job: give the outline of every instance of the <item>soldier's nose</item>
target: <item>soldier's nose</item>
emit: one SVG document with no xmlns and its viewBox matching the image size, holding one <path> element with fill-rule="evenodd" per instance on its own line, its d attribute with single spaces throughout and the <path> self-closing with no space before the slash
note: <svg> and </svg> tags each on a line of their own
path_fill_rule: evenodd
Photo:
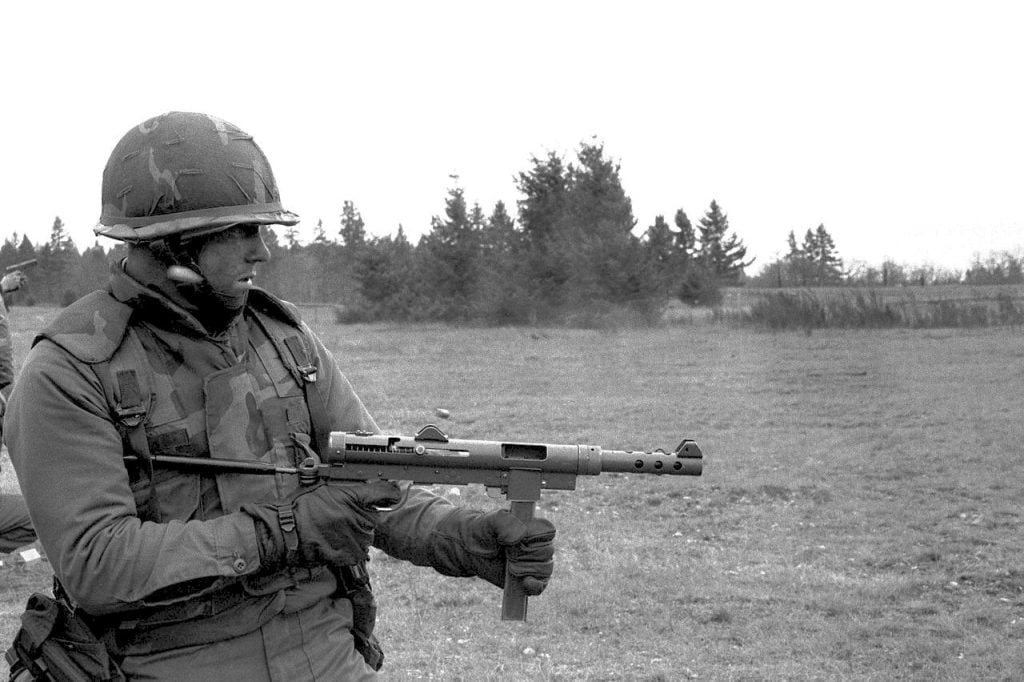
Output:
<svg viewBox="0 0 1024 682">
<path fill-rule="evenodd" d="M 257 236 L 253 241 L 247 253 L 247 261 L 252 262 L 265 262 L 270 260 L 270 252 L 261 236 Z"/>
</svg>

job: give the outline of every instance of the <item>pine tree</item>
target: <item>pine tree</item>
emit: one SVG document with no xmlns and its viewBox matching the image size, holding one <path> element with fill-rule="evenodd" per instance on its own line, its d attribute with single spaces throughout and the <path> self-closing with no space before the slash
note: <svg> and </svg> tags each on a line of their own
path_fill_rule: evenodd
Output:
<svg viewBox="0 0 1024 682">
<path fill-rule="evenodd" d="M 421 240 L 416 250 L 419 267 L 419 279 L 422 285 L 421 294 L 426 299 L 434 317 L 438 319 L 464 319 L 469 316 L 470 304 L 478 279 L 479 265 L 480 235 L 484 220 L 482 211 L 476 206 L 472 214 L 468 211 L 463 189 L 456 187 L 449 190 L 445 208 L 445 217 L 434 216 L 431 222 L 431 230 Z"/>
<path fill-rule="evenodd" d="M 788 257 L 794 268 L 796 277 L 802 286 L 821 286 L 839 283 L 842 279 L 842 262 L 837 255 L 833 239 L 821 223 L 815 230 L 808 229 L 804 236 L 802 245 L 797 248 L 794 235 L 791 231 L 789 238 L 790 253 Z"/>
<path fill-rule="evenodd" d="M 286 248 L 290 251 L 294 251 L 301 248 L 301 245 L 299 239 L 297 226 L 291 225 L 286 227 L 284 236 Z"/>
<path fill-rule="evenodd" d="M 516 226 L 514 219 L 509 215 L 503 202 L 498 200 L 486 221 L 480 237 L 480 267 L 477 291 L 474 296 L 472 315 L 495 324 L 519 324 L 529 322 L 532 303 L 526 261 L 523 256 L 525 249 L 524 235 Z"/>
<path fill-rule="evenodd" d="M 660 280 L 666 280 L 671 277 L 678 261 L 676 249 L 675 233 L 670 229 L 663 215 L 657 215 L 653 224 L 646 231 L 643 239 L 644 249 L 648 265 L 656 270 Z"/>
<path fill-rule="evenodd" d="M 678 265 L 681 269 L 685 269 L 694 257 L 696 246 L 696 235 L 691 222 L 682 208 L 679 208 L 674 217 L 674 222 L 676 227 L 675 238 L 675 252 L 679 261 Z"/>
<path fill-rule="evenodd" d="M 499 254 L 505 257 L 521 246 L 521 234 L 516 231 L 515 221 L 508 213 L 504 202 L 499 200 L 495 205 L 490 216 L 486 219 L 481 236 L 481 245 L 483 254 Z"/>
<path fill-rule="evenodd" d="M 62 219 L 56 215 L 51 231 L 49 244 L 53 253 L 69 253 L 73 252 L 77 255 L 77 249 L 66 230 Z"/>
<path fill-rule="evenodd" d="M 780 273 L 780 279 L 779 286 L 807 286 L 811 283 L 813 274 L 813 265 L 806 250 L 807 242 L 806 234 L 803 247 L 796 242 L 795 232 L 791 230 L 787 238 L 788 252 L 784 258 L 785 267 Z M 812 233 L 808 230 L 808 234 L 813 239 Z"/>
<path fill-rule="evenodd" d="M 698 228 L 700 245 L 697 257 L 702 267 L 713 276 L 717 284 L 736 284 L 742 276 L 745 268 L 752 264 L 755 260 L 745 261 L 746 248 L 735 234 L 729 234 L 729 225 L 727 215 L 722 212 L 716 201 L 712 200 L 708 210 L 699 222 Z"/>
<path fill-rule="evenodd" d="M 365 224 L 360 213 L 356 208 L 353 202 L 346 200 L 343 204 L 343 208 L 341 218 L 341 227 L 339 234 L 342 243 L 346 248 L 353 249 L 358 249 L 366 244 L 366 235 Z"/>
<path fill-rule="evenodd" d="M 79 279 L 76 283 L 76 290 L 83 294 L 92 291 L 105 288 L 109 275 L 109 257 L 97 240 L 93 246 L 86 249 L 82 252 L 79 264 Z"/>
<path fill-rule="evenodd" d="M 74 286 L 77 277 L 76 268 L 79 258 L 78 251 L 66 230 L 62 219 L 57 215 L 52 226 L 49 241 L 38 251 L 39 265 L 32 277 L 34 290 L 41 300 L 56 302 L 66 306 L 73 302 L 82 292 L 75 291 Z"/>
<path fill-rule="evenodd" d="M 577 154 L 577 163 L 569 166 L 570 181 L 565 224 L 563 231 L 563 246 L 571 264 L 570 278 L 571 298 L 575 306 L 588 305 L 594 300 L 622 304 L 637 303 L 651 295 L 658 281 L 652 272 L 648 278 L 644 276 L 644 258 L 640 242 L 631 232 L 636 224 L 632 211 L 631 201 L 621 184 L 619 163 L 605 157 L 602 145 L 582 143 Z"/>
<path fill-rule="evenodd" d="M 608 308 L 609 304 L 645 307 L 658 289 L 658 276 L 646 267 L 646 255 L 640 239 L 631 234 L 636 225 L 630 200 L 621 184 L 619 163 L 605 157 L 603 145 L 584 143 L 579 146 L 575 162 L 566 164 L 554 153 L 542 160 L 533 159 L 533 169 L 519 175 L 518 186 L 525 196 L 519 203 L 519 217 L 525 248 L 523 263 L 528 272 L 525 282 L 530 288 L 536 315 L 553 316 L 571 312 L 578 317 Z"/>
<path fill-rule="evenodd" d="M 840 283 L 843 277 L 842 262 L 837 253 L 833 239 L 821 223 L 815 230 L 807 230 L 801 243 L 797 243 L 795 232 L 791 230 L 787 237 L 788 251 L 780 263 L 774 264 L 779 286 L 821 286 Z"/>
<path fill-rule="evenodd" d="M 467 219 L 471 230 L 477 237 L 476 239 L 478 247 L 480 242 L 480 235 L 487 226 L 487 219 L 481 207 L 478 203 L 474 203 L 468 214 Z"/>
<path fill-rule="evenodd" d="M 330 243 L 326 235 L 322 219 L 319 219 L 316 227 L 314 230 L 313 244 L 320 245 L 324 245 Z"/>
<path fill-rule="evenodd" d="M 677 298 L 685 303 L 699 305 L 713 305 L 720 302 L 720 292 L 717 277 L 699 258 L 697 234 L 684 210 L 680 207 L 674 217 L 676 229 L 673 233 L 674 242 L 673 247 L 674 258 L 669 291 Z"/>
<path fill-rule="evenodd" d="M 23 235 L 18 245 L 18 262 L 28 260 L 37 257 L 37 250 L 27 235 Z"/>
<path fill-rule="evenodd" d="M 516 182 L 517 188 L 525 197 L 518 202 L 519 221 L 532 249 L 542 253 L 548 251 L 558 232 L 558 225 L 564 216 L 568 192 L 568 173 L 562 159 L 552 151 L 543 161 L 535 157 L 531 159 L 533 166 L 531 170 L 520 174 Z"/>
<path fill-rule="evenodd" d="M 821 286 L 842 282 L 842 261 L 838 256 L 832 236 L 828 233 L 823 224 L 819 224 L 813 234 L 813 239 L 809 240 L 814 249 L 806 251 L 809 259 L 813 265 L 816 283 Z M 809 230 L 805 243 L 811 235 Z"/>
<path fill-rule="evenodd" d="M 5 267 L 15 263 L 19 262 L 18 255 L 18 235 L 16 231 L 11 238 L 6 239 L 0 249 L 0 266 Z"/>
<path fill-rule="evenodd" d="M 368 239 L 357 260 L 356 270 L 362 309 L 353 310 L 351 320 L 408 320 L 417 318 L 417 283 L 409 279 L 414 267 L 414 249 L 406 237 L 401 224 L 395 236 Z"/>
<path fill-rule="evenodd" d="M 561 306 L 571 266 L 559 236 L 565 220 L 569 188 L 568 170 L 560 157 L 553 152 L 543 159 L 531 158 L 531 170 L 519 174 L 516 185 L 523 198 L 518 201 L 518 219 L 523 233 L 524 257 L 520 265 L 524 272 L 523 279 L 528 289 L 527 299 L 532 310 L 526 313 L 529 318 L 549 315 Z"/>
<path fill-rule="evenodd" d="M 310 289 L 308 301 L 324 301 L 339 302 L 346 299 L 348 292 L 355 287 L 349 280 L 342 247 L 335 240 L 328 238 L 322 219 L 317 222 L 312 242 L 302 250 L 312 269 L 304 270 Z"/>
</svg>

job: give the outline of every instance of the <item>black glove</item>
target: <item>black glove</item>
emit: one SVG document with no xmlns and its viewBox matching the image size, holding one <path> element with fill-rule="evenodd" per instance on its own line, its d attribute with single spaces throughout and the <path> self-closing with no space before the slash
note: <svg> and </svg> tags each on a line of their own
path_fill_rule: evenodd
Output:
<svg viewBox="0 0 1024 682">
<path fill-rule="evenodd" d="M 438 523 L 431 537 L 429 564 L 444 575 L 461 576 L 476 575 L 499 587 L 504 587 L 507 563 L 510 574 L 521 580 L 525 593 L 531 596 L 538 595 L 545 589 L 553 571 L 553 562 L 555 527 L 547 519 L 535 518 L 525 523 L 504 509 L 484 512 L 459 509 L 452 512 Z"/>
<path fill-rule="evenodd" d="M 341 566 L 354 565 L 367 560 L 369 547 L 373 540 L 379 512 L 374 508 L 395 505 L 402 497 L 399 485 L 386 481 L 377 481 L 366 484 L 321 483 L 299 490 L 286 501 L 278 504 L 246 504 L 241 509 L 255 519 L 261 562 L 266 569 L 284 566 Z"/>
</svg>

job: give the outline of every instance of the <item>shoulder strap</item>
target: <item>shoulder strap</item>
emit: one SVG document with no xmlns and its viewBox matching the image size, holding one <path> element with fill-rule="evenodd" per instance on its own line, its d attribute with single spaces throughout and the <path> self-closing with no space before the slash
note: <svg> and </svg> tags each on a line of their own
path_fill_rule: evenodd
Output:
<svg viewBox="0 0 1024 682">
<path fill-rule="evenodd" d="M 152 400 L 152 367 L 138 334 L 147 332 L 144 326 L 128 327 L 120 346 L 111 357 L 94 365 L 96 374 L 101 383 L 116 426 L 121 435 L 125 453 L 134 454 L 139 457 L 149 481 L 147 496 L 139 511 L 141 517 L 159 522 L 160 515 L 154 476 L 154 466 L 145 427 Z"/>
<path fill-rule="evenodd" d="M 327 411 L 322 397 L 316 385 L 318 370 L 313 359 L 301 337 L 296 335 L 287 337 L 284 341 L 302 378 L 302 384 L 307 406 L 310 413 L 312 429 L 312 446 L 317 452 L 322 454 L 328 445 L 329 435 L 329 425 Z"/>
<path fill-rule="evenodd" d="M 300 328 L 289 325 L 286 327 L 279 322 L 269 322 L 258 313 L 253 316 L 270 340 L 279 356 L 302 387 L 311 422 L 311 445 L 316 452 L 322 454 L 328 445 L 330 427 L 330 423 L 324 401 L 317 387 L 318 371 L 315 353 L 310 350 Z"/>
</svg>

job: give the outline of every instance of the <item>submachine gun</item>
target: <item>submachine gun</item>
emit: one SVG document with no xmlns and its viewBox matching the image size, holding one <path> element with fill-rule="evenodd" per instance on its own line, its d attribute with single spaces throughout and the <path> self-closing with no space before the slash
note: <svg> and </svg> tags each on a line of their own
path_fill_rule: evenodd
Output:
<svg viewBox="0 0 1024 682">
<path fill-rule="evenodd" d="M 330 432 L 327 450 L 319 457 L 311 449 L 298 467 L 283 467 L 259 461 L 242 461 L 162 455 L 152 455 L 152 463 L 157 466 L 223 473 L 276 474 L 297 474 L 304 485 L 312 485 L 322 479 L 357 481 L 391 480 L 426 485 L 434 484 L 455 485 L 481 484 L 505 497 L 510 503 L 510 512 L 524 522 L 531 520 L 542 490 L 575 490 L 577 475 L 596 475 L 607 472 L 683 476 L 700 476 L 702 472 L 702 452 L 693 440 L 685 439 L 671 452 L 657 450 L 652 452 L 607 450 L 597 446 L 458 439 L 451 438 L 431 423 L 412 436 L 350 432 Z M 503 620 L 525 620 L 528 599 L 519 581 L 506 574 L 501 616 Z"/>
</svg>

